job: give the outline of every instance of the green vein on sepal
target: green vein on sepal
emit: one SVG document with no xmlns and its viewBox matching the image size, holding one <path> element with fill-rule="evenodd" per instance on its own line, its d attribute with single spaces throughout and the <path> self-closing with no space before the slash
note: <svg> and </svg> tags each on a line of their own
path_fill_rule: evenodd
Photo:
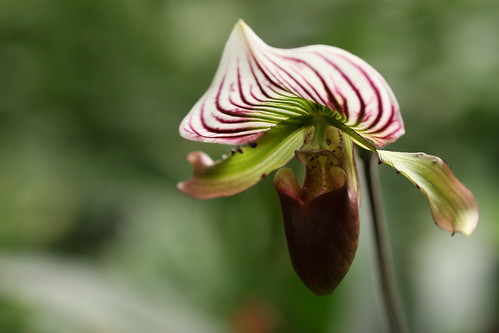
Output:
<svg viewBox="0 0 499 333">
<path fill-rule="evenodd" d="M 357 144 L 363 148 L 371 151 L 375 153 L 377 152 L 377 151 L 373 144 L 372 144 L 358 133 L 356 131 L 349 127 L 343 122 L 335 117 L 324 117 L 325 121 L 331 125 L 337 128 L 351 137 Z"/>
</svg>

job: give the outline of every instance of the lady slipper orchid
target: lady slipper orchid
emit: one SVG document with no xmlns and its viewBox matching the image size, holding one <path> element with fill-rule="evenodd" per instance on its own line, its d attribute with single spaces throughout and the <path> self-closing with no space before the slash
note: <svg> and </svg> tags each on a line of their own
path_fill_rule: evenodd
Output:
<svg viewBox="0 0 499 333">
<path fill-rule="evenodd" d="M 354 145 L 369 150 L 378 156 L 379 161 L 393 167 L 417 186 L 428 200 L 435 223 L 442 229 L 467 235 L 472 233 L 478 223 L 478 209 L 473 194 L 458 181 L 448 166 L 440 158 L 422 153 L 393 152 L 378 149 L 392 142 L 405 133 L 397 101 L 392 91 L 381 75 L 363 60 L 344 50 L 331 46 L 317 45 L 288 49 L 274 48 L 264 43 L 243 21 L 239 21 L 234 28 L 225 47 L 219 67 L 209 89 L 194 106 L 179 126 L 181 136 L 190 140 L 235 145 L 231 155 L 215 162 L 203 152 L 191 152 L 187 158 L 194 168 L 194 177 L 177 185 L 179 190 L 192 197 L 202 199 L 234 195 L 252 186 L 271 172 L 279 168 L 273 181 L 281 203 L 288 248 L 293 266 L 303 282 L 316 294 L 330 294 L 348 271 L 356 251 L 359 233 L 359 208 L 360 188 L 355 164 Z M 282 168 L 294 155 L 305 167 L 305 176 L 301 187 L 290 169 Z"/>
</svg>

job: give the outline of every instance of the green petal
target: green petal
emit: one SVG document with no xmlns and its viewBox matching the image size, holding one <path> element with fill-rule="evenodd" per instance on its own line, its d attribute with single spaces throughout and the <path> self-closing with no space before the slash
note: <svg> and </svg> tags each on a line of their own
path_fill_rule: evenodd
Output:
<svg viewBox="0 0 499 333">
<path fill-rule="evenodd" d="M 271 172 L 283 166 L 294 156 L 294 152 L 302 147 L 308 134 L 313 129 L 308 122 L 309 118 L 295 118 L 295 120 L 285 121 L 275 126 L 258 139 L 252 144 L 234 149 L 232 155 L 217 162 L 213 162 L 207 155 L 201 152 L 193 152 L 189 154 L 188 160 L 194 167 L 194 176 L 188 180 L 177 185 L 179 190 L 192 197 L 200 199 L 206 199 L 232 195 L 241 192 L 255 184 Z"/>
<path fill-rule="evenodd" d="M 412 153 L 394 152 L 378 150 L 378 155 L 381 161 L 393 167 L 416 185 L 427 198 L 429 202 L 433 218 L 436 224 L 442 229 L 453 232 L 460 232 L 466 235 L 470 235 L 477 226 L 479 215 L 477 203 L 473 195 L 454 175 L 447 164 L 440 158 L 422 153 Z"/>
</svg>

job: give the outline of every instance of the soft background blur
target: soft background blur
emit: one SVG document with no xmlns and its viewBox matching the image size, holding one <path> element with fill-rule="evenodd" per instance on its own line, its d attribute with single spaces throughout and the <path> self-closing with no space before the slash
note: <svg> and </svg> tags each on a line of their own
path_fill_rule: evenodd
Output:
<svg viewBox="0 0 499 333">
<path fill-rule="evenodd" d="M 348 276 L 332 296 L 315 297 L 299 282 L 288 261 L 278 202 L 269 177 L 247 192 L 228 198 L 197 202 L 176 192 L 175 184 L 190 177 L 191 169 L 184 157 L 192 150 L 204 150 L 217 159 L 230 148 L 181 140 L 177 131 L 179 122 L 210 84 L 227 37 L 237 20 L 242 17 L 267 43 L 281 48 L 321 43 L 339 46 L 359 55 L 380 71 L 392 86 L 402 107 L 407 134 L 390 148 L 395 150 L 422 151 L 444 157 L 456 174 L 475 194 L 481 210 L 480 228 L 470 237 L 452 236 L 434 226 L 424 197 L 407 181 L 385 165 L 380 170 L 395 266 L 408 319 L 413 332 L 471 333 L 499 333 L 499 207 L 497 134 L 499 129 L 499 2 L 492 0 L 414 1 L 330 0 L 0 0 L 0 333 L 216 333 L 221 332 L 258 333 L 387 332 L 377 286 L 368 215 L 363 211 L 359 252 Z"/>
</svg>

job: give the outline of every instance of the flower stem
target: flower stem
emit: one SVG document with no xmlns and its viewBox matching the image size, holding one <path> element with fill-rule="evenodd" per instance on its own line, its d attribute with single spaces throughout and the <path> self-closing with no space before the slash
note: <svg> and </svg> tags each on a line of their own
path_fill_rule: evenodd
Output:
<svg viewBox="0 0 499 333">
<path fill-rule="evenodd" d="M 363 163 L 369 198 L 373 227 L 376 258 L 378 268 L 379 280 L 381 287 L 381 292 L 387 318 L 390 328 L 390 333 L 404 333 L 408 332 L 397 291 L 396 281 L 393 270 L 392 260 L 390 254 L 388 240 L 385 223 L 383 216 L 381 193 L 377 168 L 378 161 L 376 155 L 363 149 L 358 149 Z"/>
</svg>

